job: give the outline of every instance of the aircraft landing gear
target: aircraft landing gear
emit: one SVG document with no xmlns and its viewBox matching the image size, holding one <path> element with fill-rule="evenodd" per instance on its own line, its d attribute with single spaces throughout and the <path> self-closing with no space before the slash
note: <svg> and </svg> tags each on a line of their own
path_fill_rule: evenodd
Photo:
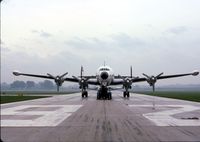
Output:
<svg viewBox="0 0 200 142">
<path fill-rule="evenodd" d="M 104 99 L 102 100 L 107 100 L 105 99 L 110 100 L 112 99 L 112 93 L 110 91 L 109 92 L 107 88 L 102 88 L 98 90 L 97 93 L 97 100 Z"/>
<path fill-rule="evenodd" d="M 126 98 L 126 97 L 129 98 L 130 96 L 130 95 L 129 91 L 124 91 L 123 93 L 123 97 Z"/>
<path fill-rule="evenodd" d="M 100 90 L 98 90 L 97 93 L 97 100 L 100 100 L 102 97 Z"/>
<path fill-rule="evenodd" d="M 87 99 L 88 95 L 88 92 L 86 91 L 82 91 L 82 98 L 86 97 Z"/>
<path fill-rule="evenodd" d="M 112 93 L 110 92 L 107 93 L 108 99 L 109 100 L 113 99 L 112 98 Z"/>
</svg>

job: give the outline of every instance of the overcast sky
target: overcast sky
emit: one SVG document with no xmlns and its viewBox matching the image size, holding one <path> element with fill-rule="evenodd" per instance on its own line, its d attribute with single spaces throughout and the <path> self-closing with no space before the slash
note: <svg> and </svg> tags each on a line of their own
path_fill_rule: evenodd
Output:
<svg viewBox="0 0 200 142">
<path fill-rule="evenodd" d="M 69 72 L 69 76 L 74 75 L 79 75 L 81 65 L 84 66 L 85 75 L 96 75 L 96 69 L 105 62 L 112 67 L 116 75 L 120 74 L 124 75 L 129 74 L 129 68 L 132 64 L 134 76 L 142 76 L 142 73 L 157 75 L 161 72 L 165 74 L 183 73 L 187 73 L 196 69 L 200 71 L 200 0 L 55 0 L 5 0 L 1 2 L 1 82 L 11 82 L 15 80 L 27 80 L 42 81 L 42 79 L 36 79 L 28 77 L 14 77 L 11 71 L 16 70 L 28 73 L 44 74 L 48 73 L 57 74 L 61 74 L 67 71 Z M 161 80 L 159 84 L 200 84 L 200 77 L 193 77 L 192 76 L 177 79 Z"/>
</svg>

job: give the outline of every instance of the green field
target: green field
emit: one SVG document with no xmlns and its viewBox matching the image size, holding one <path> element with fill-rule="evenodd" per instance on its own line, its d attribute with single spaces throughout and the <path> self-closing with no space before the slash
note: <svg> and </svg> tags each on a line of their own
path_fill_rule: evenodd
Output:
<svg viewBox="0 0 200 142">
<path fill-rule="evenodd" d="M 81 91 L 64 91 L 60 92 L 54 91 L 3 91 L 2 90 L 1 95 L 20 95 L 18 96 L 23 95 L 56 95 L 63 94 L 61 95 L 66 94 L 77 93 Z"/>
<path fill-rule="evenodd" d="M 37 99 L 42 98 L 49 97 L 51 96 L 1 96 L 0 104 L 8 103 L 13 102 L 23 101 L 28 100 Z"/>
<path fill-rule="evenodd" d="M 153 92 L 155 93 L 151 92 L 136 92 L 139 93 L 149 95 L 163 97 L 178 99 L 191 101 L 200 102 L 200 92 L 189 92 L 185 91 L 187 92 L 183 92 L 167 91 L 166 92 L 164 91 L 160 92 L 162 91 L 158 92 Z"/>
<path fill-rule="evenodd" d="M 43 98 L 52 96 L 54 93 L 54 95 L 65 94 L 69 94 L 69 92 L 64 92 L 55 94 L 55 92 L 6 92 L 5 94 L 1 94 L 1 98 L 0 102 L 1 104 L 5 103 L 21 101 L 28 100 Z M 162 91 L 153 93 L 149 91 L 145 91 L 147 92 L 136 92 L 139 93 L 149 95 L 171 98 L 178 99 L 191 101 L 200 102 L 200 92 L 186 92 L 168 91 Z"/>
<path fill-rule="evenodd" d="M 29 100 L 43 98 L 52 96 L 57 95 L 65 95 L 73 93 L 77 93 L 79 91 L 72 91 L 74 92 L 70 91 L 61 92 L 49 91 L 5 91 L 1 92 L 1 95 L 0 104 L 14 102 Z"/>
</svg>

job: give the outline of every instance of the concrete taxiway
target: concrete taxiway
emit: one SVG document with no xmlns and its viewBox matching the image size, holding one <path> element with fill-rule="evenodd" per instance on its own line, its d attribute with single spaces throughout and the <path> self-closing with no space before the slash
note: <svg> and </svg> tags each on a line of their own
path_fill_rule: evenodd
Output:
<svg viewBox="0 0 200 142">
<path fill-rule="evenodd" d="M 120 142 L 145 141 L 145 142 L 168 141 L 200 141 L 200 103 L 158 97 L 154 97 L 140 94 L 131 94 L 130 99 L 124 99 L 122 96 L 122 92 L 117 91 L 113 92 L 113 100 L 96 100 L 96 92 L 91 91 L 88 98 L 82 100 L 80 93 L 66 95 L 62 95 L 28 101 L 26 101 L 1 105 L 1 139 L 5 142 L 105 142 L 109 141 Z M 153 106 L 155 103 L 155 109 Z"/>
</svg>

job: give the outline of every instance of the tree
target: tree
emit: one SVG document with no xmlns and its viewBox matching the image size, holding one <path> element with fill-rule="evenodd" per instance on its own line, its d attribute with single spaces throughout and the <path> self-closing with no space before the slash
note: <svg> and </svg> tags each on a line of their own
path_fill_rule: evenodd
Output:
<svg viewBox="0 0 200 142">
<path fill-rule="evenodd" d="M 46 89 L 53 89 L 54 87 L 54 86 L 53 82 L 48 80 L 44 80 L 44 82 L 41 82 L 39 83 L 41 88 Z"/>
<path fill-rule="evenodd" d="M 8 90 L 10 87 L 10 85 L 5 82 L 4 82 L 2 83 L 1 84 L 1 88 L 0 89 L 3 90 Z"/>
<path fill-rule="evenodd" d="M 33 81 L 27 81 L 26 84 L 26 88 L 28 89 L 36 87 L 35 86 L 35 82 Z"/>
<path fill-rule="evenodd" d="M 14 82 L 10 84 L 10 87 L 13 89 L 24 89 L 26 87 L 26 83 L 23 81 L 14 81 Z"/>
</svg>

